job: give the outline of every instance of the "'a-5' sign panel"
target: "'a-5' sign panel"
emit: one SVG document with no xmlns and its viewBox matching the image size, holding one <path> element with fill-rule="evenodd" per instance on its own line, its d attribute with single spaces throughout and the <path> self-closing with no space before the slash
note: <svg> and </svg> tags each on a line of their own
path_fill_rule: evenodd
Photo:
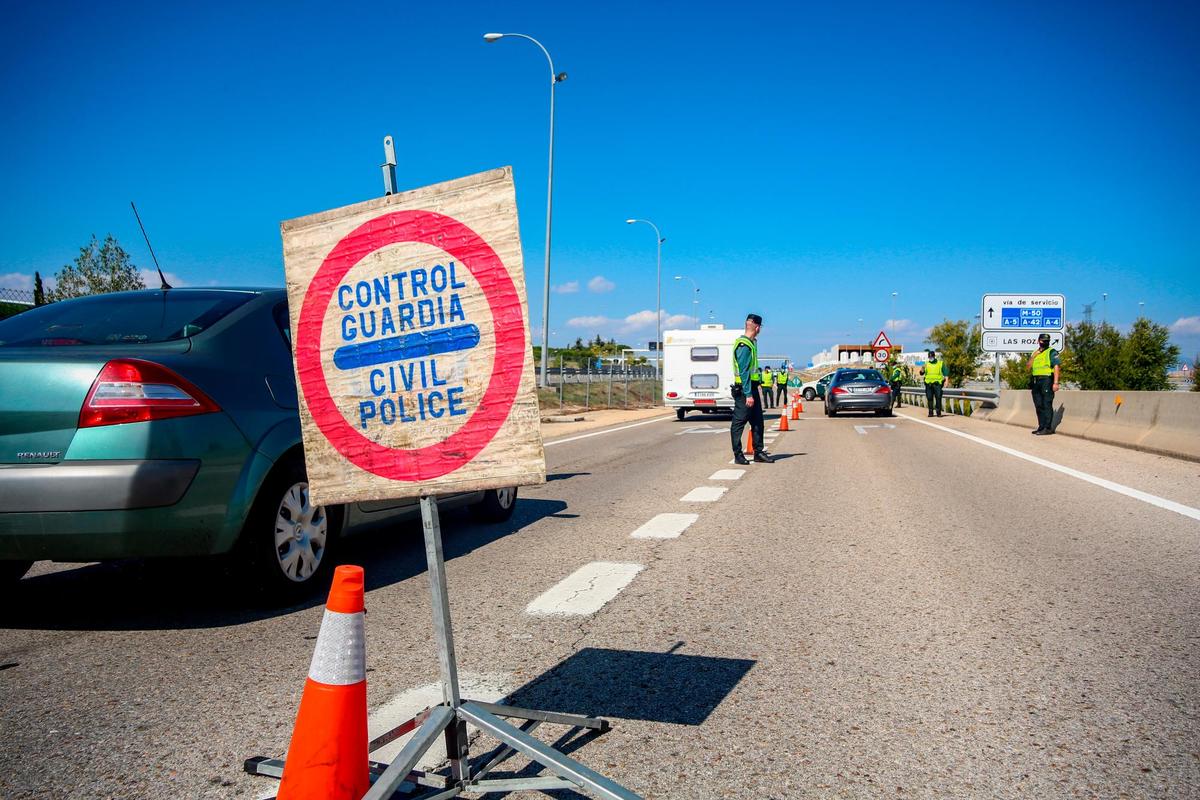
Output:
<svg viewBox="0 0 1200 800">
<path fill-rule="evenodd" d="M 375 500 L 543 483 L 545 476 L 514 188 L 509 167 L 284 222 L 281 226 L 303 440 L 312 502 L 322 504 Z"/>
</svg>

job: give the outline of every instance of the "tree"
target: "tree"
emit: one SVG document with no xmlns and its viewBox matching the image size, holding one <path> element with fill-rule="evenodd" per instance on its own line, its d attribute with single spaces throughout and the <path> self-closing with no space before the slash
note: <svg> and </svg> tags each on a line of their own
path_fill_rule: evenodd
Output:
<svg viewBox="0 0 1200 800">
<path fill-rule="evenodd" d="M 136 266 L 131 263 L 129 254 L 119 245 L 113 236 L 109 233 L 101 245 L 94 234 L 89 244 L 79 249 L 80 253 L 73 264 L 66 265 L 55 275 L 55 287 L 50 294 L 50 299 L 55 301 L 89 295 L 146 288 Z"/>
<path fill-rule="evenodd" d="M 1083 390 L 1110 390 L 1127 388 L 1126 364 L 1122 360 L 1122 336 L 1116 328 L 1106 322 L 1097 326 L 1088 322 L 1068 325 L 1065 332 L 1065 345 L 1062 357 L 1062 381 L 1073 383 Z"/>
<path fill-rule="evenodd" d="M 1190 391 L 1196 392 L 1200 392 L 1200 377 L 1197 376 L 1197 371 L 1200 370 L 1200 352 L 1193 358 L 1192 369 L 1192 385 Z"/>
<path fill-rule="evenodd" d="M 978 325 L 973 326 L 966 320 L 945 320 L 932 329 L 927 340 L 940 352 L 945 366 L 945 372 L 950 385 L 954 387 L 961 387 L 966 378 L 975 375 L 978 361 L 982 351 L 980 330 Z"/>
<path fill-rule="evenodd" d="M 1169 343 L 1169 332 L 1167 328 L 1143 317 L 1135 321 L 1129 334 L 1124 340 L 1121 353 L 1126 370 L 1126 389 L 1142 391 L 1165 391 L 1172 389 L 1168 376 L 1170 369 L 1178 362 L 1180 351 L 1178 347 Z"/>
<path fill-rule="evenodd" d="M 40 272 L 35 271 L 34 284 L 34 306 L 41 306 L 46 304 L 46 300 L 44 288 Z"/>
<path fill-rule="evenodd" d="M 1000 372 L 1001 380 L 1009 389 L 1018 390 L 1029 389 L 1031 384 L 1031 373 L 1027 366 L 1026 354 L 1018 354 L 1018 356 L 1007 360 L 1002 364 Z"/>
</svg>

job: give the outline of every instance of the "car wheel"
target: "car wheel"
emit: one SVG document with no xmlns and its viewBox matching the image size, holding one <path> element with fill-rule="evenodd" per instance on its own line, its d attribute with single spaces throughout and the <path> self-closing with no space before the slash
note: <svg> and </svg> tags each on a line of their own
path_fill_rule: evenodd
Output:
<svg viewBox="0 0 1200 800">
<path fill-rule="evenodd" d="M 507 487 L 503 488 L 485 491 L 483 499 L 475 504 L 470 508 L 476 517 L 486 522 L 497 523 L 506 521 L 513 515 L 517 499 L 517 487 Z"/>
<path fill-rule="evenodd" d="M 814 390 L 810 388 L 803 390 L 803 395 L 804 399 L 810 402 L 814 399 L 816 395 Z"/>
<path fill-rule="evenodd" d="M 682 421 L 686 418 L 686 410 L 682 408 L 678 408 L 676 412 L 677 420 Z"/>
<path fill-rule="evenodd" d="M 836 417 L 838 413 L 836 409 L 831 406 L 827 405 L 827 412 L 828 416 L 832 417 Z"/>
<path fill-rule="evenodd" d="M 249 568 L 252 586 L 272 600 L 286 601 L 303 598 L 326 584 L 332 569 L 343 509 L 311 505 L 306 473 L 302 462 L 297 458 L 276 468 L 264 483 L 243 528 L 242 543 L 246 551 L 244 565 Z"/>
<path fill-rule="evenodd" d="M 0 562 L 0 589 L 15 583 L 19 581 L 34 563 L 30 560 L 4 560 Z"/>
<path fill-rule="evenodd" d="M 892 416 L 891 415 L 890 409 L 879 409 L 875 411 L 875 415 L 878 417 Z"/>
</svg>

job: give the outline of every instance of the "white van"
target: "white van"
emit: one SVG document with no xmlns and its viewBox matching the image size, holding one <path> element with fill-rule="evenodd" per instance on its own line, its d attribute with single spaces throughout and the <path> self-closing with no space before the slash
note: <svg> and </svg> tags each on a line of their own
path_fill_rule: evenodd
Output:
<svg viewBox="0 0 1200 800">
<path fill-rule="evenodd" d="M 663 359 L 663 400 L 665 405 L 676 409 L 677 419 L 682 420 L 689 411 L 696 410 L 708 413 L 716 411 L 732 413 L 734 403 L 730 388 L 733 381 L 733 356 L 734 344 L 741 332 L 727 329 L 721 324 L 702 324 L 699 330 L 672 330 L 664 332 Z"/>
</svg>

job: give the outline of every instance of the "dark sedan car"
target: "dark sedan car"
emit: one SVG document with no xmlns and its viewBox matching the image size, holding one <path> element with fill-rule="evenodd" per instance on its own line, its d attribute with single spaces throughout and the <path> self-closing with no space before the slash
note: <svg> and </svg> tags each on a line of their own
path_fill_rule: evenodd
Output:
<svg viewBox="0 0 1200 800">
<path fill-rule="evenodd" d="M 825 396 L 825 412 L 827 416 L 834 416 L 843 411 L 874 411 L 877 416 L 890 416 L 892 412 L 892 392 L 889 384 L 879 370 L 867 368 L 861 369 L 839 369 L 834 373 Z"/>
</svg>

